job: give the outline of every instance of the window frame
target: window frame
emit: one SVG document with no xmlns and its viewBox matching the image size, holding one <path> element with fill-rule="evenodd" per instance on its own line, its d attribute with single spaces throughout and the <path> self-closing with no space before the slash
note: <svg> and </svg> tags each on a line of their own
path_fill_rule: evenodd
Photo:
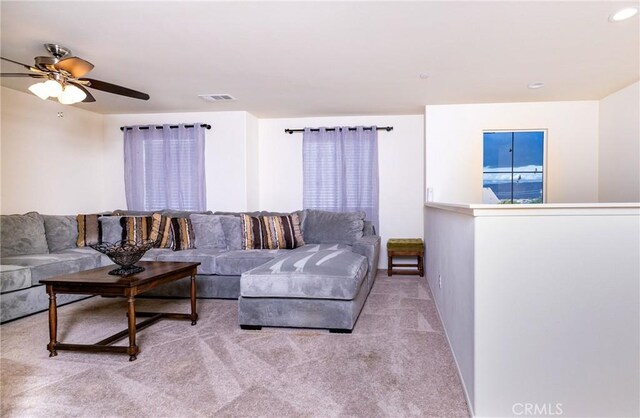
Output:
<svg viewBox="0 0 640 418">
<path fill-rule="evenodd" d="M 547 187 L 548 169 L 548 163 L 547 159 L 548 151 L 548 129 L 544 128 L 516 129 L 501 129 L 483 129 L 481 139 L 483 142 L 485 134 L 498 133 L 538 132 L 542 132 L 543 136 L 543 151 L 542 176 L 542 203 L 528 203 L 533 205 L 542 204 L 546 204 L 548 199 Z M 483 187 L 484 185 L 484 174 L 490 174 L 493 172 L 485 172 L 484 167 L 484 141 L 482 147 L 483 154 L 482 171 L 481 171 L 483 179 Z M 512 161 L 511 170 L 512 178 L 511 182 L 513 190 L 513 177 L 514 173 L 530 173 L 525 171 L 514 172 L 513 161 L 513 151 L 512 154 Z M 511 193 L 511 204 L 521 204 L 513 201 L 513 192 Z"/>
</svg>

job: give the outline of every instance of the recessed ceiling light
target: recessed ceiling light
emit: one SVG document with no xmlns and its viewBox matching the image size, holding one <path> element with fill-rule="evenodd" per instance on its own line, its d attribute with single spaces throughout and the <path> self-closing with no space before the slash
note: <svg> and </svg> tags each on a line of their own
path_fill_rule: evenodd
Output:
<svg viewBox="0 0 640 418">
<path fill-rule="evenodd" d="M 630 18 L 634 16 L 638 13 L 638 8 L 634 7 L 629 7 L 617 11 L 609 16 L 609 21 L 612 22 L 619 22 Z"/>
<path fill-rule="evenodd" d="M 535 83 L 531 83 L 526 86 L 530 89 L 538 89 L 543 87 L 544 85 L 544 83 L 540 82 L 533 82 Z"/>
<path fill-rule="evenodd" d="M 429 74 L 425 73 L 419 73 L 419 78 L 422 79 L 427 79 L 429 78 Z"/>
</svg>

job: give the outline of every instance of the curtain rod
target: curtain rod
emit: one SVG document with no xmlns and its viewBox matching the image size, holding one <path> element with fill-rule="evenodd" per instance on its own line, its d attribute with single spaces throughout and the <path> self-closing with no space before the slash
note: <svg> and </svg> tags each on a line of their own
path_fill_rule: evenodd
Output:
<svg viewBox="0 0 640 418">
<path fill-rule="evenodd" d="M 119 127 L 121 131 L 127 130 L 131 130 L 134 128 L 129 126 L 128 126 Z M 211 125 L 207 124 L 200 124 L 200 128 L 201 127 L 208 129 L 211 129 Z M 150 128 L 147 126 L 142 126 L 138 128 L 143 130 L 147 130 Z M 169 127 L 173 129 L 177 128 L 180 126 L 178 125 L 170 125 Z M 186 129 L 187 128 L 192 128 L 196 125 L 184 125 Z M 157 129 L 163 129 L 163 126 L 159 125 L 154 127 Z"/>
<path fill-rule="evenodd" d="M 285 133 L 291 134 L 295 132 L 304 132 L 304 129 L 285 129 Z M 394 127 L 390 126 L 385 126 L 387 127 L 378 127 L 375 129 L 380 130 L 392 131 Z M 318 128 L 313 128 L 309 130 L 314 132 L 318 132 L 321 130 Z M 349 127 L 348 130 L 353 131 L 354 131 L 358 128 L 353 127 Z M 330 131 L 335 131 L 336 128 L 328 128 L 325 130 Z M 366 130 L 370 130 L 373 128 L 369 127 L 365 127 L 362 129 Z"/>
</svg>

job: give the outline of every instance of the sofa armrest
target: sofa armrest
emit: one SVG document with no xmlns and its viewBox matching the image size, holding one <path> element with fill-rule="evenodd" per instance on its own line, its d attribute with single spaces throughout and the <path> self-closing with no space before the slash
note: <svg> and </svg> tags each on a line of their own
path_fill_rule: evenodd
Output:
<svg viewBox="0 0 640 418">
<path fill-rule="evenodd" d="M 366 257 L 368 261 L 368 280 L 369 290 L 371 290 L 377 274 L 381 241 L 381 237 L 376 235 L 368 235 L 370 236 L 365 236 L 356 241 L 352 245 L 352 251 Z"/>
</svg>

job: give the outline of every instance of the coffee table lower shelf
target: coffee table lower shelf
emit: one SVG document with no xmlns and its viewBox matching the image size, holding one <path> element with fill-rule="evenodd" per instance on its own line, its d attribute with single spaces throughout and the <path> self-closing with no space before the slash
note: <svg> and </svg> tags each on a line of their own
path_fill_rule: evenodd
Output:
<svg viewBox="0 0 640 418">
<path fill-rule="evenodd" d="M 140 351 L 138 345 L 128 346 L 111 346 L 110 344 L 117 342 L 129 336 L 129 327 L 94 344 L 75 344 L 56 342 L 48 344 L 47 347 L 50 352 L 50 357 L 56 356 L 58 350 L 90 352 L 122 353 L 130 356 L 130 361 L 137 360 L 137 355 Z M 192 325 L 196 325 L 198 317 L 197 312 L 193 317 L 191 314 L 175 313 L 137 312 L 135 317 L 149 317 L 149 318 L 135 325 L 135 333 L 139 332 L 162 319 L 187 320 L 192 320 Z"/>
</svg>

